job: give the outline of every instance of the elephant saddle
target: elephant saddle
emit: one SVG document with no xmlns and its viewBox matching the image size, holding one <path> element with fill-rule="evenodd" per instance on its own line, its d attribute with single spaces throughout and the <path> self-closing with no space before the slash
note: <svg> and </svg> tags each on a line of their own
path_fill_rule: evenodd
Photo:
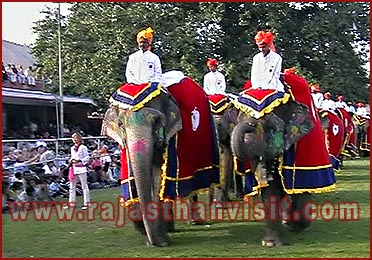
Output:
<svg viewBox="0 0 372 260">
<path fill-rule="evenodd" d="M 251 88 L 246 90 L 242 91 L 236 99 L 232 101 L 237 109 L 248 114 L 254 118 L 258 119 L 267 114 L 271 112 L 277 107 L 282 104 L 287 103 L 290 98 L 290 94 L 271 89 L 253 89 Z"/>
<path fill-rule="evenodd" d="M 162 89 L 162 85 L 158 83 L 153 83 L 149 82 L 151 83 L 137 84 L 125 83 L 119 87 L 117 91 L 113 93 L 109 100 L 112 105 L 124 109 L 134 110 L 134 111 L 139 109 L 143 107 L 147 103 L 160 94 Z"/>
<path fill-rule="evenodd" d="M 208 95 L 208 98 L 210 106 L 211 112 L 214 114 L 220 114 L 222 113 L 232 104 L 229 96 L 225 94 L 215 94 L 213 95 Z"/>
</svg>

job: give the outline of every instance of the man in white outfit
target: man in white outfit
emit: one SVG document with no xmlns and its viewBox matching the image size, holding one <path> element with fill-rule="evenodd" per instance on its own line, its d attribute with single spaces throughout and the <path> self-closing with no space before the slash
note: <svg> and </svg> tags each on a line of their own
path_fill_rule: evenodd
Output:
<svg viewBox="0 0 372 260">
<path fill-rule="evenodd" d="M 358 116 L 363 117 L 369 119 L 369 117 L 367 113 L 367 110 L 364 103 L 362 102 L 358 102 L 357 104 L 357 108 L 355 114 Z"/>
<path fill-rule="evenodd" d="M 324 95 L 324 99 L 322 103 L 322 109 L 324 110 L 331 111 L 335 111 L 336 107 L 335 105 L 335 101 L 331 99 L 331 95 L 330 92 L 326 92 Z"/>
<path fill-rule="evenodd" d="M 264 31 L 259 31 L 255 37 L 255 41 L 261 53 L 256 54 L 253 58 L 251 73 L 251 80 L 253 89 L 274 89 L 278 91 L 284 92 L 284 86 L 280 80 L 280 75 L 282 68 L 282 59 L 280 55 L 275 52 L 275 48 L 273 42 L 274 37 L 272 33 Z"/>
<path fill-rule="evenodd" d="M 346 102 L 345 103 L 344 98 L 342 95 L 338 95 L 340 96 L 337 96 L 337 101 L 335 103 L 335 107 L 338 108 L 342 108 L 346 109 L 348 106 Z"/>
<path fill-rule="evenodd" d="M 226 86 L 225 76 L 220 72 L 218 70 L 217 72 L 218 62 L 216 59 L 208 59 L 207 63 L 207 67 L 208 67 L 210 71 L 206 74 L 204 76 L 203 84 L 203 88 L 207 95 L 221 94 L 225 94 Z"/>
<path fill-rule="evenodd" d="M 127 83 L 138 84 L 142 84 L 150 82 L 161 82 L 162 70 L 161 64 L 159 56 L 150 51 L 153 38 L 153 31 L 150 27 L 145 30 L 140 31 L 137 35 L 137 42 L 139 50 L 129 56 L 125 74 L 126 76 Z"/>
<path fill-rule="evenodd" d="M 320 92 L 320 88 L 319 85 L 315 84 L 311 84 L 310 89 L 311 87 L 311 95 L 314 102 L 315 107 L 319 110 L 321 109 L 322 103 L 324 99 L 323 95 L 324 94 Z"/>
</svg>

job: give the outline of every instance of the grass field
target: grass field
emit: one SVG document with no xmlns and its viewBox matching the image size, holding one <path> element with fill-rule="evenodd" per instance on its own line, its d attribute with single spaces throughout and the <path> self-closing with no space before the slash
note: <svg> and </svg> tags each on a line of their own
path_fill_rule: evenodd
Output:
<svg viewBox="0 0 372 260">
<path fill-rule="evenodd" d="M 212 222 L 208 225 L 192 225 L 182 222 L 176 222 L 176 232 L 170 234 L 172 245 L 164 248 L 148 248 L 145 243 L 146 239 L 135 231 L 130 223 L 119 228 L 111 221 L 106 222 L 99 219 L 91 221 L 58 221 L 54 213 L 49 221 L 36 221 L 31 213 L 26 221 L 13 221 L 9 213 L 2 214 L 2 258 L 19 257 L 44 257 L 51 258 L 58 257 L 119 258 L 152 257 L 168 258 L 172 257 L 195 257 L 199 258 L 216 257 L 242 257 L 247 258 L 270 257 L 303 257 L 312 258 L 317 257 L 366 258 L 370 256 L 370 164 L 369 157 L 357 160 L 345 161 L 343 170 L 337 174 L 337 191 L 330 193 L 314 195 L 313 201 L 320 205 L 324 202 L 357 202 L 360 207 L 360 218 L 356 221 L 341 221 L 337 218 L 328 222 L 321 219 L 314 221 L 310 229 L 302 234 L 294 234 L 289 231 L 285 231 L 286 239 L 286 245 L 274 248 L 262 248 L 261 240 L 264 223 L 260 222 L 238 220 L 234 221 Z M 98 202 L 111 201 L 116 205 L 120 192 L 118 188 L 91 190 L 91 199 Z"/>
</svg>

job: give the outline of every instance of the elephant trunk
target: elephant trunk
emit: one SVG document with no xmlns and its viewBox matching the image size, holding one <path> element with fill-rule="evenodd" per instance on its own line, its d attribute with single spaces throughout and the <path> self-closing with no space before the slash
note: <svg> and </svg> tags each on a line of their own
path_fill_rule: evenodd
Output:
<svg viewBox="0 0 372 260">
<path fill-rule="evenodd" d="M 144 226 L 148 239 L 149 245 L 156 246 L 164 246 L 168 244 L 168 239 L 167 237 L 160 219 L 161 211 L 161 204 L 159 200 L 160 182 L 160 167 L 154 167 L 153 163 L 154 159 L 154 152 L 156 140 L 152 126 L 146 119 L 145 115 L 140 113 L 133 113 L 128 120 L 131 124 L 127 129 L 127 140 L 129 156 L 129 160 L 132 162 L 131 167 L 133 171 L 140 205 L 140 209 L 142 216 Z"/>
<path fill-rule="evenodd" d="M 264 140 L 264 134 L 262 126 L 260 122 L 253 124 L 245 122 L 240 122 L 242 123 L 237 124 L 233 130 L 231 138 L 231 145 L 233 154 L 240 160 L 244 161 L 248 160 L 252 161 L 256 161 L 258 157 L 264 156 L 266 147 Z"/>
</svg>

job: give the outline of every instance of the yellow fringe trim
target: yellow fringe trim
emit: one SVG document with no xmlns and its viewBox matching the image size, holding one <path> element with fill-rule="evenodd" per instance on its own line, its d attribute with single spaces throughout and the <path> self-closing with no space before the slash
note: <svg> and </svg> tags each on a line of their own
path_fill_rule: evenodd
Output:
<svg viewBox="0 0 372 260">
<path fill-rule="evenodd" d="M 305 192 L 314 193 L 320 193 L 331 192 L 335 190 L 336 188 L 336 184 L 332 184 L 332 185 L 324 187 L 319 188 L 305 189 L 284 189 L 287 194 L 300 194 Z"/>
<path fill-rule="evenodd" d="M 110 103 L 114 106 L 124 109 L 134 111 L 136 111 L 140 109 L 146 105 L 144 104 L 146 104 L 154 98 L 161 94 L 161 89 L 164 87 L 159 83 L 156 90 L 155 90 L 151 93 L 139 103 L 135 105 L 129 105 L 115 100 L 111 97 L 110 96 L 109 103 Z M 128 96 L 127 95 L 119 90 L 116 91 L 122 95 Z M 146 88 L 141 92 L 139 93 L 142 93 L 145 89 L 146 91 Z M 135 95 L 138 96 L 139 94 Z"/>
<path fill-rule="evenodd" d="M 220 109 L 215 110 L 214 108 L 215 106 L 210 103 L 210 108 L 212 113 L 214 114 L 218 114 L 222 112 L 228 108 L 231 104 L 231 102 L 229 102 L 227 103 L 219 108 Z"/>
<path fill-rule="evenodd" d="M 286 93 L 284 93 L 284 97 L 279 99 L 279 98 L 275 100 L 266 107 L 261 111 L 257 111 L 246 105 L 241 103 L 236 99 L 232 101 L 232 102 L 236 109 L 237 109 L 257 119 L 258 119 L 267 114 L 271 112 L 277 107 L 281 104 L 284 104 L 288 102 L 291 96 L 290 94 Z M 261 102 L 262 103 L 266 98 Z"/>
</svg>

